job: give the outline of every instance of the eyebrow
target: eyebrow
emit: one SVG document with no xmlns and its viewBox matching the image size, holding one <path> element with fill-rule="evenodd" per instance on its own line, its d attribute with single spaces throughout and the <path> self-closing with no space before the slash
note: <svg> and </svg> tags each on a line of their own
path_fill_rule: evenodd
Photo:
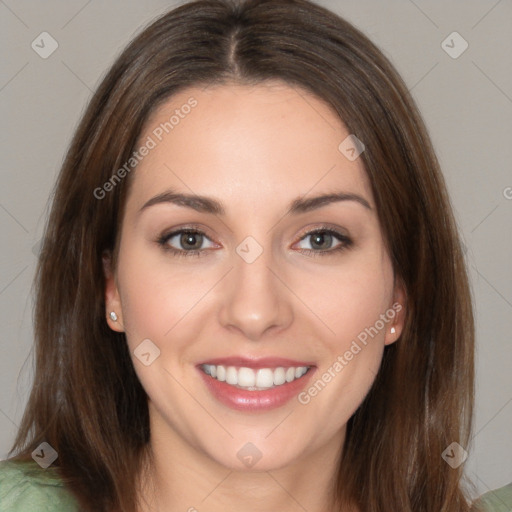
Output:
<svg viewBox="0 0 512 512">
<path fill-rule="evenodd" d="M 225 216 L 225 209 L 219 201 L 210 197 L 190 194 L 179 193 L 173 190 L 168 190 L 151 198 L 140 208 L 139 213 L 154 205 L 169 203 L 192 209 L 199 212 L 222 216 Z M 372 208 L 366 199 L 354 193 L 340 192 L 336 192 L 308 198 L 300 197 L 292 201 L 286 214 L 298 214 L 312 211 L 336 202 L 349 201 L 353 201 L 359 203 L 367 209 L 372 210 Z"/>
</svg>

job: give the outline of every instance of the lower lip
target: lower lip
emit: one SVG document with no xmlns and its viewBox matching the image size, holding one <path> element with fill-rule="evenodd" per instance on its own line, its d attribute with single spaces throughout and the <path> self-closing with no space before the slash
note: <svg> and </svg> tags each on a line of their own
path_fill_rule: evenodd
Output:
<svg viewBox="0 0 512 512">
<path fill-rule="evenodd" d="M 298 395 L 304 388 L 314 372 L 315 368 L 311 367 L 306 374 L 296 380 L 266 390 L 252 391 L 237 388 L 210 376 L 206 374 L 199 368 L 198 369 L 207 387 L 217 400 L 230 408 L 241 411 L 265 411 L 274 409 L 282 406 Z"/>
</svg>

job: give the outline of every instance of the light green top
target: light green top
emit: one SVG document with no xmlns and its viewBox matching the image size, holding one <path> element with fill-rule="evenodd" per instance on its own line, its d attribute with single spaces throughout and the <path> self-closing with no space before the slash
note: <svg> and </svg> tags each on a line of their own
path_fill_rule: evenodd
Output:
<svg viewBox="0 0 512 512">
<path fill-rule="evenodd" d="M 51 468 L 43 469 L 35 462 L 31 461 L 26 462 L 0 461 L 0 512 L 79 512 L 79 508 L 74 498 L 57 475 L 51 473 Z M 506 486 L 481 496 L 477 502 L 484 512 L 512 512 L 512 483 Z"/>
<path fill-rule="evenodd" d="M 474 508 L 475 512 L 477 503 L 482 511 L 497 512 L 512 512 L 512 482 L 506 486 L 496 490 L 486 493 L 477 500 Z"/>
<path fill-rule="evenodd" d="M 23 462 L 6 460 L 0 462 L 0 512 L 79 512 L 79 508 L 73 496 L 66 488 L 58 476 L 52 473 L 52 468 L 44 469 L 34 461 Z"/>
</svg>

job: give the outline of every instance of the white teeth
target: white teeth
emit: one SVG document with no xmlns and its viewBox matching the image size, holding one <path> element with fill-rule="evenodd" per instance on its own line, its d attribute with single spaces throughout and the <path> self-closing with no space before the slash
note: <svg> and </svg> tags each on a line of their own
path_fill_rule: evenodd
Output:
<svg viewBox="0 0 512 512">
<path fill-rule="evenodd" d="M 285 372 L 284 368 L 280 367 L 274 370 L 273 375 L 273 381 L 274 385 L 283 385 L 286 380 Z"/>
<path fill-rule="evenodd" d="M 285 384 L 303 376 L 310 368 L 305 366 L 284 368 L 285 367 L 269 368 L 263 368 L 255 370 L 251 368 L 243 367 L 238 368 L 233 366 L 214 365 L 206 364 L 201 366 L 205 373 L 220 381 L 224 381 L 228 384 L 238 387 L 246 388 L 250 390 L 258 390 L 267 389 Z"/>
<path fill-rule="evenodd" d="M 237 384 L 241 386 L 248 387 L 253 387 L 256 383 L 256 379 L 255 372 L 251 369 L 245 367 L 241 367 L 238 372 L 238 380 Z"/>
<path fill-rule="evenodd" d="M 238 383 L 238 373 L 235 367 L 228 367 L 226 371 L 226 383 L 233 385 L 237 385 Z"/>
<path fill-rule="evenodd" d="M 289 382 L 293 381 L 295 378 L 295 368 L 291 367 L 287 369 L 286 372 L 285 377 L 286 375 L 286 381 Z"/>
<path fill-rule="evenodd" d="M 225 381 L 226 379 L 226 370 L 224 366 L 217 366 L 217 377 L 216 375 L 217 380 L 221 381 Z M 213 378 L 213 373 L 211 373 L 211 374 Z"/>
<path fill-rule="evenodd" d="M 267 368 L 257 370 L 256 379 L 256 387 L 265 388 L 269 388 L 273 386 L 273 370 Z"/>
</svg>

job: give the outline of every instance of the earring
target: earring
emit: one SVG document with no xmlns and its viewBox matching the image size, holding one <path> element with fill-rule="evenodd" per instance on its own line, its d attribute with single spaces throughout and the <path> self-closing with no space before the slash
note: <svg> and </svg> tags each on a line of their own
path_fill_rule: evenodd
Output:
<svg viewBox="0 0 512 512">
<path fill-rule="evenodd" d="M 391 327 L 390 332 L 392 333 L 390 334 L 395 334 L 396 330 L 395 327 Z"/>
<path fill-rule="evenodd" d="M 109 313 L 111 314 L 109 315 L 112 321 L 116 322 L 118 318 L 116 313 L 113 311 Z"/>
</svg>

